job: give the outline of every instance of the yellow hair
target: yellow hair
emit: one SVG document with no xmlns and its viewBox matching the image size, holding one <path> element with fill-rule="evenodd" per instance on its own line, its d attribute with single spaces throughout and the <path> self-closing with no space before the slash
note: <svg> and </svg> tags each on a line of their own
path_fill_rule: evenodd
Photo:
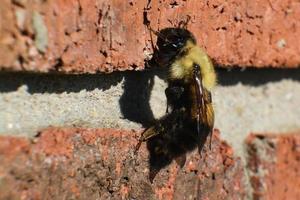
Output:
<svg viewBox="0 0 300 200">
<path fill-rule="evenodd" d="M 170 78 L 173 79 L 184 79 L 185 82 L 188 82 L 192 80 L 192 76 L 194 64 L 200 65 L 200 69 L 202 77 L 202 81 L 203 85 L 207 90 L 211 90 L 216 84 L 216 74 L 215 74 L 213 65 L 210 59 L 206 53 L 199 47 L 195 45 L 192 41 L 187 41 L 186 45 L 183 49 L 183 51 L 187 51 L 185 55 L 176 59 L 174 63 L 171 65 L 170 72 Z"/>
</svg>

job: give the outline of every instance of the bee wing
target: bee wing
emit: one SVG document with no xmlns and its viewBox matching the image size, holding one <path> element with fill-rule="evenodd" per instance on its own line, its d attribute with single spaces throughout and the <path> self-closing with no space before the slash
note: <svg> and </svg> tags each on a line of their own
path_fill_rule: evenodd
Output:
<svg viewBox="0 0 300 200">
<path fill-rule="evenodd" d="M 211 134 L 212 132 L 214 120 L 214 115 L 211 98 L 211 94 L 208 90 L 203 87 L 202 80 L 202 76 L 199 65 L 195 65 L 194 67 L 194 71 L 193 76 L 196 94 L 197 115 L 197 133 L 200 138 L 201 134 L 201 131 L 203 134 L 203 132 L 207 134 Z M 203 128 L 205 130 L 200 130 Z"/>
<path fill-rule="evenodd" d="M 194 69 L 193 77 L 195 84 L 196 97 L 197 111 L 197 131 L 199 136 L 200 134 L 200 118 L 206 121 L 207 118 L 206 113 L 206 108 L 204 98 L 204 90 L 202 82 L 202 76 L 200 70 L 200 66 L 196 65 L 195 64 Z"/>
</svg>

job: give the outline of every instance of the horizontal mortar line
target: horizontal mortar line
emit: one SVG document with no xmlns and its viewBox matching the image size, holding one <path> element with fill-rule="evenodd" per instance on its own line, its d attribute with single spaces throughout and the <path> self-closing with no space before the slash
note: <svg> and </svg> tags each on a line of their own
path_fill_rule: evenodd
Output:
<svg viewBox="0 0 300 200">
<path fill-rule="evenodd" d="M 69 126 L 99 128 L 138 129 L 149 126 L 154 118 L 159 118 L 165 114 L 166 101 L 164 91 L 167 85 L 164 80 L 166 76 L 161 70 L 143 72 L 122 72 L 105 75 L 45 75 L 10 73 L 0 73 L 0 82 L 5 84 L 0 84 L 0 134 L 21 135 L 32 137 L 41 129 L 50 126 Z M 293 130 L 299 128 L 300 123 L 299 118 L 300 87 L 299 70 L 247 70 L 243 71 L 237 70 L 230 71 L 224 70 L 218 70 L 219 80 L 219 85 L 213 93 L 213 98 L 216 115 L 216 128 L 220 129 L 223 137 L 237 149 L 242 149 L 243 140 L 249 132 L 278 131 Z M 252 83 L 254 79 L 260 81 Z"/>
</svg>

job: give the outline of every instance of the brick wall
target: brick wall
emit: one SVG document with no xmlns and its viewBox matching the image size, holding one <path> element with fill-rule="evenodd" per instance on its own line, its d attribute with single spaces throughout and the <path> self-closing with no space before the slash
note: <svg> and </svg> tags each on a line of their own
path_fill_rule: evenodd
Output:
<svg viewBox="0 0 300 200">
<path fill-rule="evenodd" d="M 147 1 L 124 1 L 120 0 L 111 2 L 90 0 L 84 1 L 34 1 L 30 3 L 26 1 L 2 1 L 0 24 L 2 28 L 1 41 L 0 64 L 1 68 L 9 70 L 44 71 L 57 71 L 82 73 L 86 72 L 109 71 L 133 69 L 143 69 L 144 60 L 149 58 L 151 51 L 150 33 L 143 24 L 143 20 L 149 20 L 154 30 L 173 25 L 169 21 L 175 24 L 182 20 L 186 20 L 187 16 L 191 17 L 189 28 L 196 36 L 200 45 L 204 47 L 216 64 L 223 66 L 250 66 L 261 67 L 265 66 L 282 67 L 299 67 L 300 42 L 298 38 L 300 31 L 298 22 L 300 18 L 299 3 L 295 1 L 283 1 L 271 2 L 266 0 L 254 1 L 246 1 L 234 0 L 226 2 L 220 1 L 176 1 L 170 0 L 161 2 L 151 1 L 147 7 Z"/>
<path fill-rule="evenodd" d="M 298 188 L 300 185 L 300 176 L 298 171 L 300 154 L 299 147 L 300 141 L 299 132 L 278 136 L 271 134 L 251 134 L 247 139 L 247 147 L 249 155 L 248 164 L 249 168 L 250 180 L 253 187 L 253 199 L 297 199 L 300 195 Z"/>
<path fill-rule="evenodd" d="M 0 199 L 287 199 L 295 199 L 299 196 L 300 172 L 296 169 L 299 165 L 300 95 L 300 39 L 300 3 L 296 1 L 248 1 L 234 0 L 225 2 L 216 0 L 166 1 L 106 1 L 102 0 L 53 1 L 3 0 L 0 9 Z M 152 28 L 157 30 L 178 24 L 182 20 L 186 20 L 188 16 L 192 17 L 187 27 L 195 34 L 199 45 L 205 49 L 217 67 L 219 85 L 213 92 L 216 115 L 216 128 L 213 135 L 212 150 L 206 145 L 201 157 L 196 150 L 182 152 L 180 157 L 157 158 L 153 153 L 153 143 L 144 143 L 137 155 L 133 151 L 141 131 L 155 119 L 164 115 L 166 99 L 164 93 L 166 75 L 160 70 L 144 70 L 145 61 L 151 59 L 152 51 L 150 34 L 143 22 L 150 21 Z"/>
</svg>

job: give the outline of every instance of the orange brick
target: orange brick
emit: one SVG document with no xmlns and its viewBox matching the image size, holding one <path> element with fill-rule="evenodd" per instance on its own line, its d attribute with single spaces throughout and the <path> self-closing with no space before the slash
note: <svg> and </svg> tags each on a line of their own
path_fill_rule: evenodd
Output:
<svg viewBox="0 0 300 200">
<path fill-rule="evenodd" d="M 216 64 L 222 66 L 287 67 L 294 68 L 300 65 L 300 42 L 299 38 L 300 32 L 299 24 L 300 18 L 300 3 L 295 1 L 280 1 L 272 2 L 268 0 L 251 1 L 235 0 L 226 1 L 212 0 L 205 1 L 193 0 L 177 0 L 157 1 L 139 0 L 125 1 L 121 0 L 111 1 L 103 1 L 88 0 L 84 1 L 37 1 L 25 3 L 21 1 L 5 1 L 1 3 L 0 14 L 0 68 L 7 70 L 46 71 L 54 71 L 83 73 L 107 72 L 121 70 L 144 69 L 144 61 L 151 56 L 152 51 L 149 32 L 142 21 L 149 20 L 154 30 L 176 25 L 180 21 L 190 16 L 191 20 L 188 28 L 196 35 L 199 45 L 205 48 Z M 148 10 L 144 13 L 149 1 Z"/>
<path fill-rule="evenodd" d="M 140 133 L 132 131 L 122 131 L 110 129 L 53 128 L 42 131 L 31 143 L 28 139 L 0 136 L 0 170 L 1 174 L 0 199 L 12 199 L 21 197 L 25 199 L 59 199 L 63 196 L 67 199 L 162 199 L 166 200 L 177 199 L 241 199 L 244 195 L 244 189 L 242 184 L 243 172 L 239 159 L 233 157 L 231 148 L 224 142 L 220 141 L 219 132 L 215 131 L 211 150 L 204 151 L 200 158 L 197 150 L 187 153 L 187 162 L 182 168 L 174 161 L 158 170 L 152 183 L 149 178 L 151 167 L 149 163 L 149 153 L 144 143 L 137 155 L 133 155 L 133 150 Z M 226 162 L 229 158 L 233 162 Z"/>
<path fill-rule="evenodd" d="M 274 135 L 270 134 L 253 134 L 249 136 L 247 140 L 248 158 L 248 164 L 250 171 L 250 178 L 253 189 L 253 199 L 299 199 L 300 195 L 300 173 L 299 169 L 300 163 L 300 133 L 295 133 L 293 134 Z"/>
</svg>

